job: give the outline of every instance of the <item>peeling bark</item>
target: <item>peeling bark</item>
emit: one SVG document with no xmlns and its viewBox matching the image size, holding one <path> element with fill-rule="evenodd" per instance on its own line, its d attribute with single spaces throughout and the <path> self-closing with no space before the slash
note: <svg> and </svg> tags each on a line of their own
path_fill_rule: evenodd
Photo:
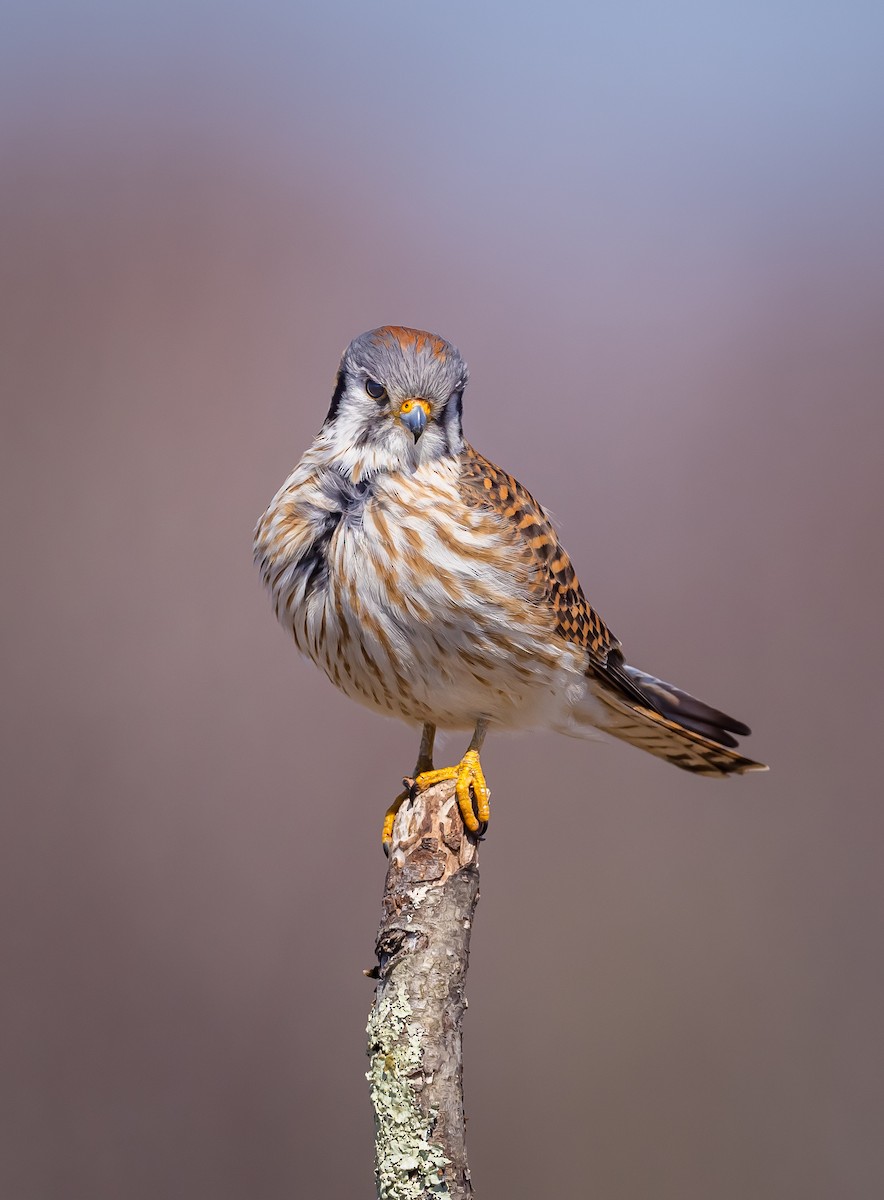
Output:
<svg viewBox="0 0 884 1200">
<path fill-rule="evenodd" d="M 466 1004 L 464 993 L 471 930 L 479 883 L 476 841 L 465 832 L 455 799 L 453 782 L 446 780 L 402 805 L 396 819 L 383 899 L 383 913 L 376 944 L 378 965 L 370 972 L 378 981 L 368 1024 L 369 1083 L 375 1115 L 377 1196 L 383 1200 L 408 1200 L 444 1196 L 462 1200 L 473 1195 L 466 1155 L 462 1081 L 462 1019 Z"/>
</svg>

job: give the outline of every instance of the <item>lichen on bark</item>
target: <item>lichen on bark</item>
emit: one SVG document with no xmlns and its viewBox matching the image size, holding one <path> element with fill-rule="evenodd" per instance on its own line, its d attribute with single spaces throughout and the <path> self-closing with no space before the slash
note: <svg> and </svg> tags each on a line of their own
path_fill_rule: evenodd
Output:
<svg viewBox="0 0 884 1200">
<path fill-rule="evenodd" d="M 376 1175 L 378 1196 L 386 1200 L 416 1200 L 428 1194 L 449 1195 L 444 1179 L 449 1162 L 440 1146 L 430 1140 L 436 1116 L 432 1110 L 425 1114 L 416 1102 L 409 1078 L 422 1070 L 420 1037 L 410 1030 L 411 1009 L 406 988 L 400 984 L 372 1008 L 367 1029 L 371 1067 L 367 1074 L 376 1121 Z"/>
</svg>

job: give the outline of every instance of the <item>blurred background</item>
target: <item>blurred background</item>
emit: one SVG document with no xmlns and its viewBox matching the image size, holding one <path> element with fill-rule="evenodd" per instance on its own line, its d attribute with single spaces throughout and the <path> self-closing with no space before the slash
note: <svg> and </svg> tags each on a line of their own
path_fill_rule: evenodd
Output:
<svg viewBox="0 0 884 1200">
<path fill-rule="evenodd" d="M 415 757 L 417 733 L 355 707 L 298 656 L 274 620 L 250 560 L 252 526 L 324 418 L 340 351 L 354 334 L 388 321 L 432 329 L 457 343 L 472 367 L 464 414 L 469 438 L 551 507 L 588 594 L 638 663 L 748 721 L 771 775 L 713 784 L 627 748 L 538 735 L 491 739 L 484 758 L 494 793 L 470 975 L 465 1051 L 471 1166 L 483 1200 L 552 1196 L 838 1200 L 884 1195 L 884 882 L 880 786 L 884 473 L 884 11 L 878 3 L 408 3 L 13 3 L 0 33 L 0 231 L 2 262 L 3 777 L 0 1194 L 12 1200 L 372 1197 L 372 1123 L 365 1080 L 364 1030 L 382 883 L 381 815 Z"/>
</svg>

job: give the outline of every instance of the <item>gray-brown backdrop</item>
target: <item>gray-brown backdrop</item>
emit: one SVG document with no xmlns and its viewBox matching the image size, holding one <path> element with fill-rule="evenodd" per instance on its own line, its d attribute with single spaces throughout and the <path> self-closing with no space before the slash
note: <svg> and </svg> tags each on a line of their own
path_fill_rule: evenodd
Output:
<svg viewBox="0 0 884 1200">
<path fill-rule="evenodd" d="M 491 739 L 485 758 L 494 793 L 469 987 L 466 1051 L 470 1150 L 479 1195 L 488 1200 L 560 1196 L 671 1200 L 861 1200 L 884 1193 L 884 1031 L 881 597 L 884 404 L 884 87 L 880 71 L 881 8 L 860 3 L 707 5 L 77 4 L 8 5 L 0 48 L 3 436 L 3 807 L 0 1194 L 9 1200 L 370 1197 L 372 1136 L 362 1048 L 382 872 L 379 818 L 415 758 L 415 733 L 353 706 L 296 654 L 274 621 L 250 561 L 252 524 L 322 421 L 340 349 L 356 333 L 386 321 L 428 327 L 458 343 L 473 368 L 464 411 L 470 440 L 526 483 L 554 512 L 589 595 L 638 662 L 749 721 L 772 774 L 718 784 L 690 777 L 628 748 L 537 735 Z"/>
</svg>

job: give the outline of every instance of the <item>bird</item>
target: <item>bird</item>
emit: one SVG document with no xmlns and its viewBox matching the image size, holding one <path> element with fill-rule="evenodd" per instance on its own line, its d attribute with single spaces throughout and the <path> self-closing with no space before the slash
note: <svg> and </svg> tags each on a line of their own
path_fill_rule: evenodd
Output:
<svg viewBox="0 0 884 1200">
<path fill-rule="evenodd" d="M 382 842 L 388 854 L 396 812 L 407 797 L 444 779 L 453 780 L 463 824 L 474 837 L 484 835 L 490 815 L 490 792 L 480 760 L 488 730 L 549 729 L 578 738 L 609 734 L 696 775 L 719 777 L 769 769 L 739 753 L 737 738 L 750 734 L 748 726 L 676 687 L 626 663 L 620 642 L 588 601 L 548 514 L 523 485 L 472 447 L 463 434 L 463 400 L 468 368 L 457 347 L 437 334 L 389 324 L 356 336 L 341 357 L 328 412 L 316 437 L 272 500 L 254 530 L 254 556 L 278 619 L 302 651 L 352 700 L 422 728 L 416 768 L 383 816 Z M 436 768 L 432 759 L 436 729 L 473 731 L 468 746 L 455 766 Z"/>
</svg>

